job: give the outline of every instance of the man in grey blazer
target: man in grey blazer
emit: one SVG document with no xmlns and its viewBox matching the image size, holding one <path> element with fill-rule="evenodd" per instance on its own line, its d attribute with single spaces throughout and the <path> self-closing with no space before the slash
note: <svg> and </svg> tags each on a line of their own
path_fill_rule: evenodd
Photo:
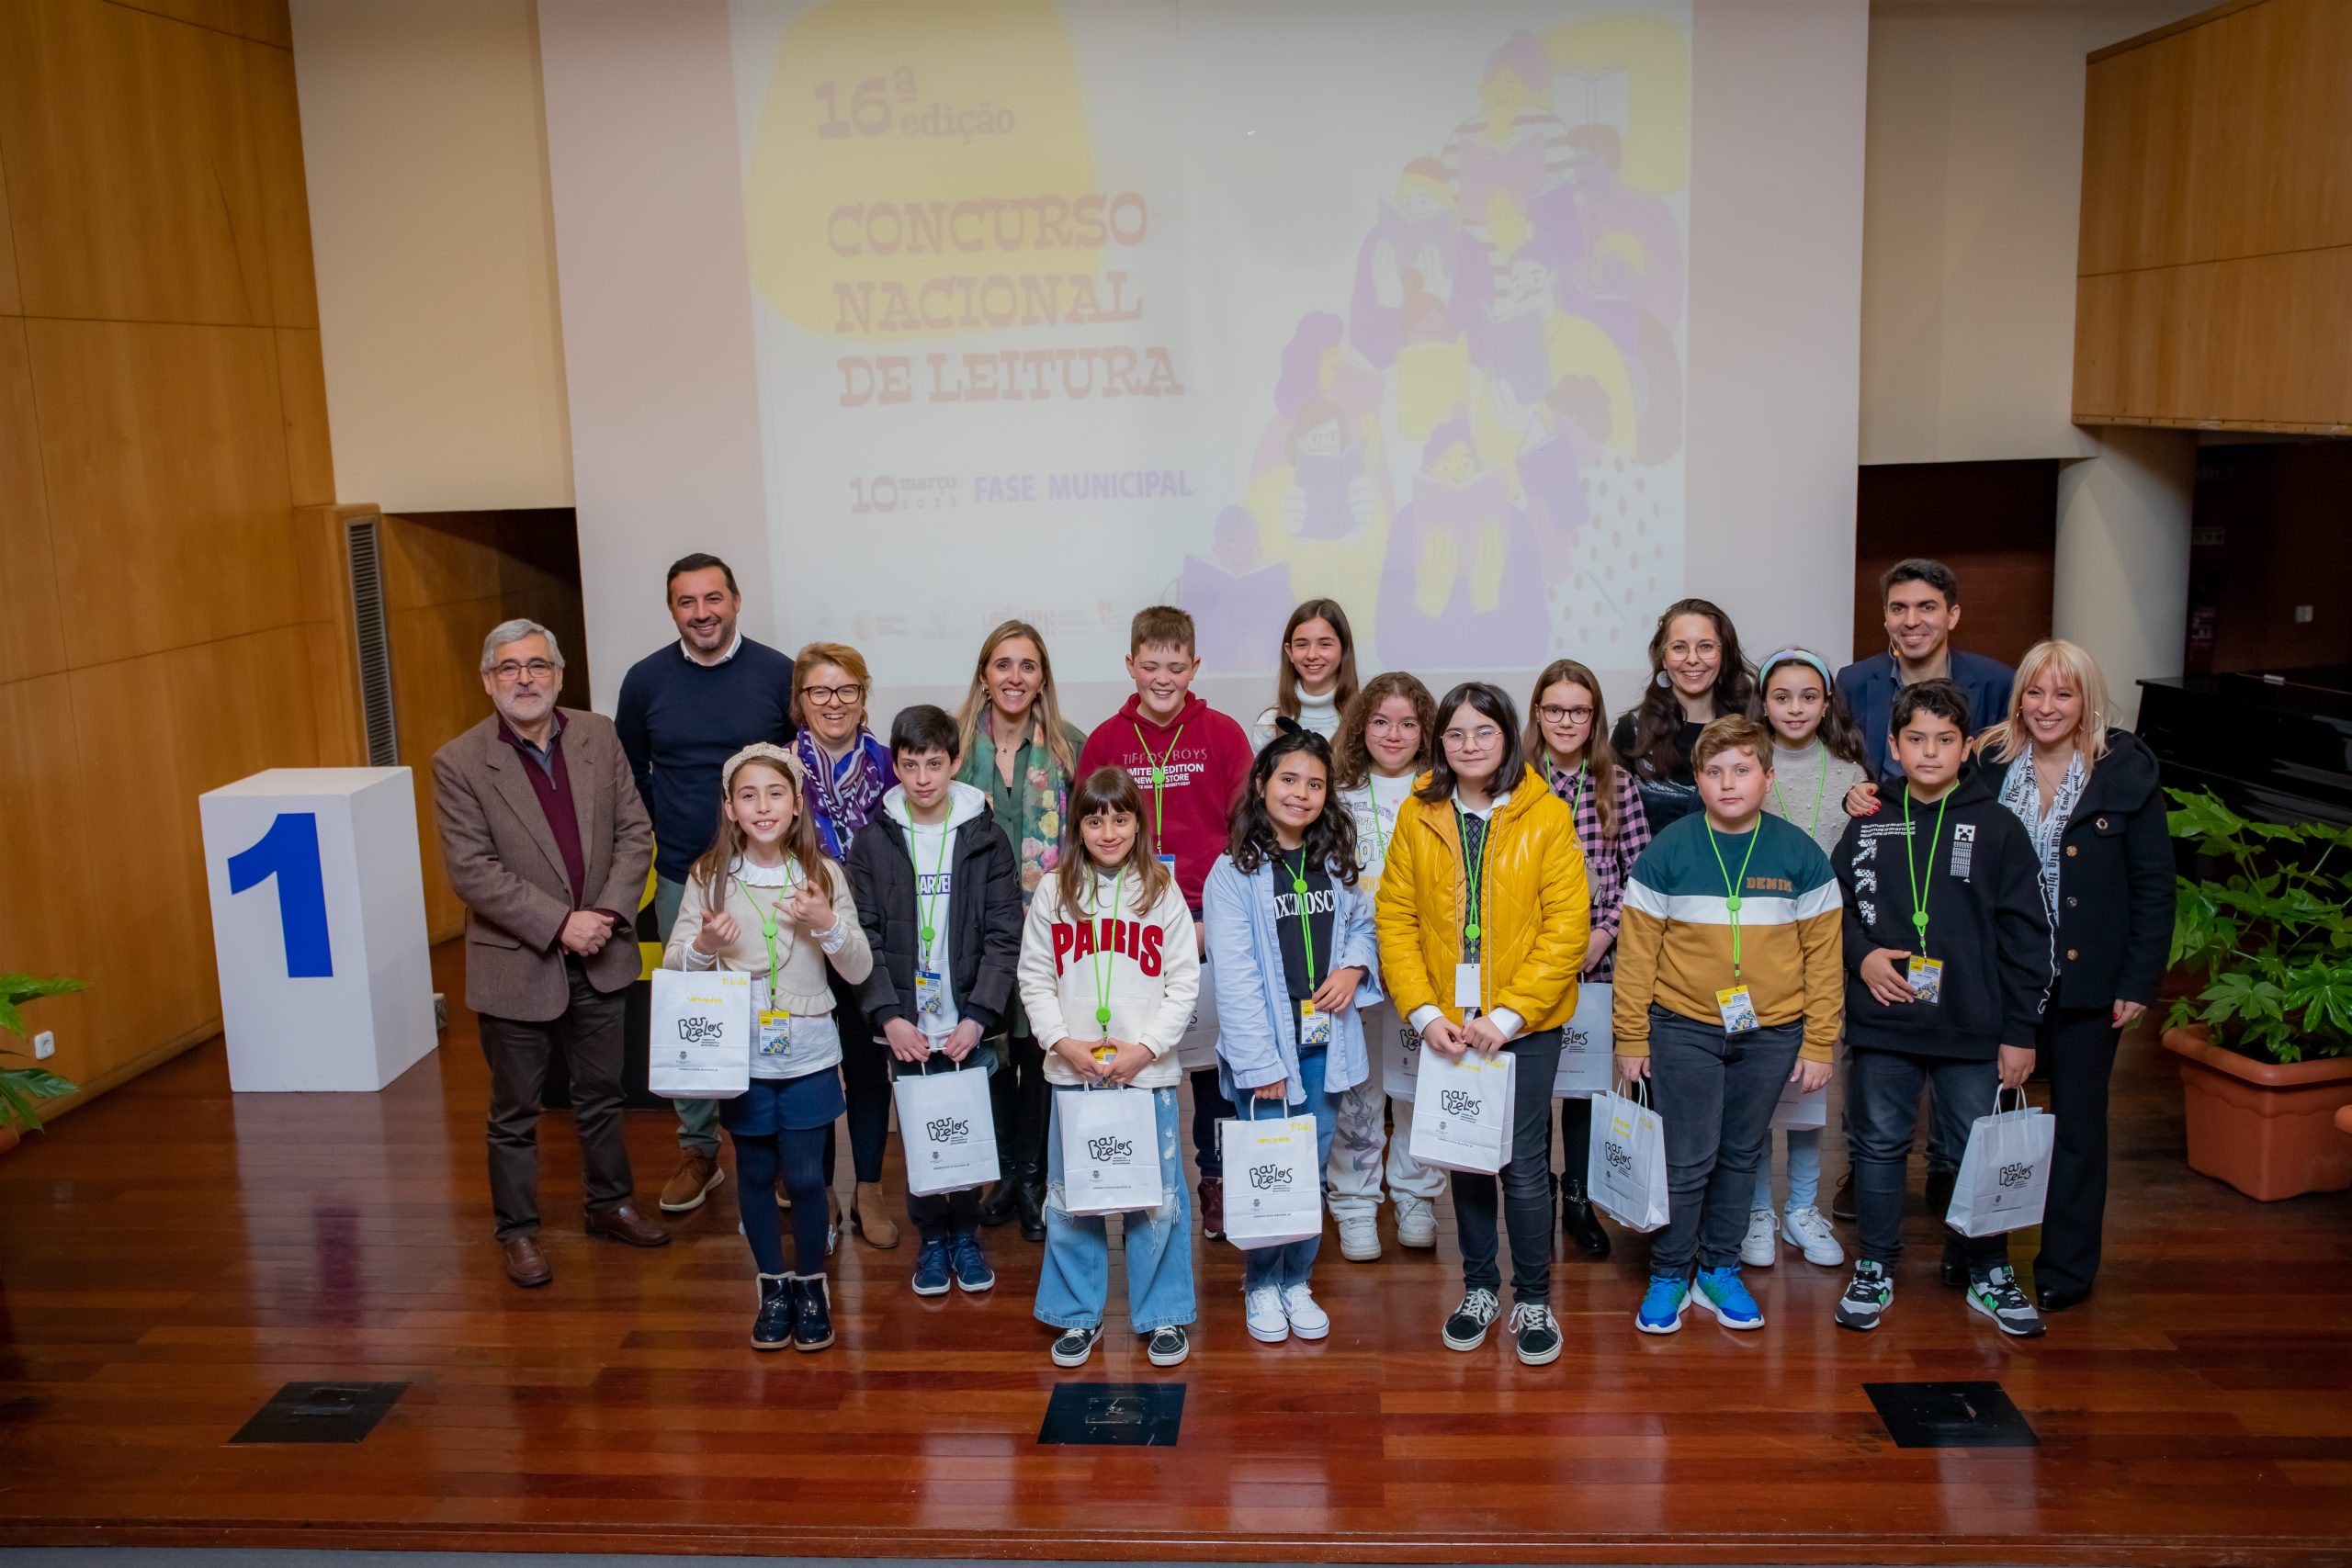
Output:
<svg viewBox="0 0 2352 1568">
<path fill-rule="evenodd" d="M 568 1058 L 577 1134 L 582 1146 L 587 1234 L 642 1247 L 666 1244 L 669 1233 L 637 1213 L 622 1122 L 623 993 L 639 974 L 639 954 L 625 913 L 640 904 L 651 856 L 650 827 L 613 723 L 592 712 L 557 707 L 564 661 L 551 632 L 526 619 L 495 626 L 483 643 L 481 678 L 496 712 L 439 750 L 434 760 L 435 809 L 447 877 L 468 909 L 466 1003 L 476 1011 L 492 1080 L 488 1123 L 489 1171 L 497 1235 L 509 1278 L 519 1287 L 545 1285 L 553 1276 L 538 1244 L 537 1125 L 549 1051 L 560 1041 Z"/>
</svg>

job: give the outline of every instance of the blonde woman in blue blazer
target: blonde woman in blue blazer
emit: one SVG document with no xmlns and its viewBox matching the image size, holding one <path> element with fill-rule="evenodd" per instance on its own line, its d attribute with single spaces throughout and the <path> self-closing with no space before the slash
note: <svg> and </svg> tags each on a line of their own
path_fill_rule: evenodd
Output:
<svg viewBox="0 0 2352 1568">
<path fill-rule="evenodd" d="M 1329 743 L 1313 731 L 1292 728 L 1260 752 L 1233 819 L 1228 852 L 1215 863 L 1204 888 L 1204 914 L 1218 1008 L 1220 1085 L 1243 1116 L 1312 1114 L 1317 1132 L 1317 1171 L 1328 1165 L 1340 1096 L 1370 1076 L 1370 1062 L 1359 1009 L 1381 998 L 1376 984 L 1377 945 L 1371 901 L 1356 886 L 1360 869 L 1352 816 L 1332 788 Z M 1326 1337 L 1330 1318 L 1313 1298 L 1308 1278 L 1320 1244 L 1318 1238 L 1248 1252 L 1243 1276 L 1249 1331 L 1262 1343 Z"/>
</svg>

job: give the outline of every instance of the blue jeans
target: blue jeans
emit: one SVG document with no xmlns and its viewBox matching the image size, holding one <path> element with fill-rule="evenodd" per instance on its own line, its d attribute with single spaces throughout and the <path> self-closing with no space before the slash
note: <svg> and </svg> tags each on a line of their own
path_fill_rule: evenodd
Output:
<svg viewBox="0 0 2352 1568">
<path fill-rule="evenodd" d="M 1163 1201 L 1157 1209 L 1124 1214 L 1122 1224 L 1131 1325 L 1137 1334 L 1149 1334 L 1161 1327 L 1191 1324 L 1196 1316 L 1191 1249 L 1190 1210 L 1179 1145 L 1177 1089 L 1153 1089 Z M 1034 1316 L 1053 1327 L 1093 1326 L 1102 1324 L 1107 1301 L 1109 1258 L 1106 1215 L 1071 1216 L 1061 1207 L 1064 1179 L 1059 1111 L 1065 1097 L 1089 1091 L 1057 1087 L 1053 1091 L 1055 1111 L 1047 1140 L 1046 1238 Z"/>
<path fill-rule="evenodd" d="M 1770 1122 L 1803 1045 L 1803 1021 L 1726 1036 L 1719 1021 L 1691 1020 L 1653 1004 L 1650 1010 L 1652 1085 L 1664 1130 L 1669 1194 L 1669 1221 L 1652 1238 L 1650 1271 L 1654 1275 L 1684 1275 L 1695 1260 L 1702 1270 L 1735 1267 L 1748 1221 L 1748 1204 L 1769 1141 Z"/>
<path fill-rule="evenodd" d="M 1819 1183 L 1822 1130 L 1817 1128 L 1784 1129 L 1787 1150 L 1788 1190 L 1787 1209 L 1792 1211 L 1815 1206 Z M 1765 1154 L 1758 1168 L 1752 1210 L 1774 1209 L 1769 1132 Z"/>
<path fill-rule="evenodd" d="M 1254 1249 L 1244 1252 L 1244 1290 L 1268 1285 L 1279 1288 L 1306 1284 L 1322 1239 L 1317 1236 L 1284 1246 Z M 1319 1048 L 1300 1055 L 1302 1100 L 1292 1100 L 1285 1109 L 1290 1115 L 1311 1111 L 1316 1121 L 1318 1172 L 1328 1166 L 1337 1123 L 1338 1100 L 1323 1090 L 1329 1052 Z M 1272 1118 L 1268 1101 L 1245 1104 L 1237 1114 L 1245 1120 L 1253 1114 Z"/>
</svg>

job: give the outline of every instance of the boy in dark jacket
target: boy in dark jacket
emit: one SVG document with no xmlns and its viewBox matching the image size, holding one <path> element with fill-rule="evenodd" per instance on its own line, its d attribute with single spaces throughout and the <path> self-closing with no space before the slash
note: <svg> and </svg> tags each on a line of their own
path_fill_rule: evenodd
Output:
<svg viewBox="0 0 2352 1568">
<path fill-rule="evenodd" d="M 1901 1252 L 1905 1174 L 1922 1088 L 1929 1089 L 1938 1141 L 1962 1149 L 1975 1119 L 1994 1112 L 2000 1089 L 2020 1089 L 2035 1061 L 2032 1045 L 2052 983 L 2052 934 L 2039 888 L 2039 863 L 2023 828 L 1976 769 L 1962 774 L 1970 732 L 1969 701 L 1951 682 L 1931 679 L 1905 688 L 1893 707 L 1894 750 L 1905 775 L 1900 795 L 1873 817 L 1851 819 L 1832 860 L 1845 900 L 1846 1029 L 1850 1057 L 1846 1099 L 1860 1224 L 1860 1261 L 1834 1315 L 1842 1327 L 1873 1329 L 1892 1299 L 1892 1273 Z M 1964 1237 L 1952 1232 L 1946 1236 L 1944 1278 L 1958 1283 L 1964 1269 L 1969 1304 L 2012 1336 L 2039 1337 L 2045 1325 L 2008 1266 L 2007 1236 Z"/>
<path fill-rule="evenodd" d="M 993 1071 L 1012 996 L 1024 917 L 1016 860 L 981 791 L 955 780 L 960 733 L 954 718 L 934 705 L 904 708 L 894 721 L 889 743 L 899 784 L 885 795 L 880 811 L 853 841 L 845 869 L 875 964 L 858 996 L 876 1036 L 888 1049 L 897 1073 L 934 1070 L 941 1059 L 958 1070 Z M 980 1195 L 977 1188 L 908 1199 L 909 1213 L 921 1236 L 912 1285 L 918 1295 L 944 1295 L 953 1283 L 968 1293 L 987 1291 L 995 1281 L 978 1241 Z"/>
</svg>

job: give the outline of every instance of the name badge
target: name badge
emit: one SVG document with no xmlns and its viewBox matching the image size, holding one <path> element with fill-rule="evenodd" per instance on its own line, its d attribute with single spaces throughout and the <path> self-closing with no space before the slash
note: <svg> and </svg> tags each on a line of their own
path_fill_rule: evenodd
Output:
<svg viewBox="0 0 2352 1568">
<path fill-rule="evenodd" d="M 757 1013 L 756 1050 L 759 1056 L 774 1058 L 786 1055 L 790 1047 L 792 1016 L 788 1011 L 762 1010 Z"/>
<path fill-rule="evenodd" d="M 1933 1003 L 1939 1001 L 1943 961 L 1915 954 L 1908 959 L 1907 980 L 1914 996 L 1920 1001 Z"/>
<path fill-rule="evenodd" d="M 1480 1008 L 1482 1004 L 1482 965 L 1476 963 L 1456 964 L 1454 981 L 1454 999 L 1457 1007 L 1466 1010 Z"/>
<path fill-rule="evenodd" d="M 1311 999 L 1301 999 L 1300 1004 L 1300 1030 L 1299 1042 L 1302 1048 L 1329 1047 L 1332 1035 L 1332 1019 L 1330 1014 L 1319 1011 Z"/>
<path fill-rule="evenodd" d="M 1727 1035 L 1736 1035 L 1754 1031 L 1759 1026 L 1749 987 L 1742 984 L 1718 990 L 1716 996 L 1724 1030 Z"/>
<path fill-rule="evenodd" d="M 1170 853 L 1160 853 L 1155 857 L 1160 864 L 1167 868 L 1171 876 L 1175 874 L 1177 863 L 1177 857 Z"/>
<path fill-rule="evenodd" d="M 915 974 L 916 994 L 919 1010 L 925 1015 L 936 1015 L 942 1011 L 944 994 L 942 976 L 937 971 L 920 969 Z"/>
</svg>

